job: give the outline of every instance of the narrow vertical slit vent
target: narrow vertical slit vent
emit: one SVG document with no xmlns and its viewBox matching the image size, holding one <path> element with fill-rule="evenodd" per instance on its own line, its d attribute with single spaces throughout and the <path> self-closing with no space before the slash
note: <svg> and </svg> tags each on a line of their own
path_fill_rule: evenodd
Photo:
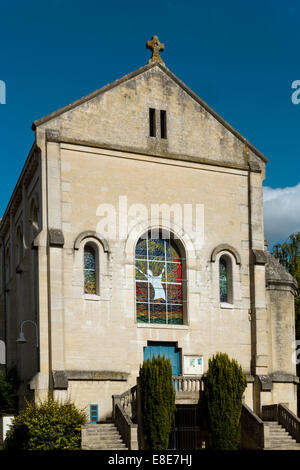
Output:
<svg viewBox="0 0 300 470">
<path fill-rule="evenodd" d="M 155 137 L 156 135 L 156 126 L 155 113 L 155 109 L 151 108 L 149 108 L 149 117 L 150 133 L 150 137 Z"/>
<path fill-rule="evenodd" d="M 160 112 L 160 116 L 161 134 L 161 138 L 166 139 L 167 137 L 167 127 L 166 116 L 166 112 L 165 110 L 161 110 Z"/>
</svg>

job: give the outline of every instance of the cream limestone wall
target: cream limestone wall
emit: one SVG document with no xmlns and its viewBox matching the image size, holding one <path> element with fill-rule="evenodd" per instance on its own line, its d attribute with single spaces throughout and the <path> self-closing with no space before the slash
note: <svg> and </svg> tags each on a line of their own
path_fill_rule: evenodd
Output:
<svg viewBox="0 0 300 470">
<path fill-rule="evenodd" d="M 295 346 L 295 328 L 294 305 L 294 297 L 289 288 L 283 286 L 275 288 L 269 288 L 267 292 L 268 296 L 270 333 L 272 351 L 271 355 L 272 359 L 272 366 L 273 372 L 278 372 L 292 375 L 296 375 L 296 366 L 294 358 Z M 286 314 L 287 310 L 290 314 Z"/>
<path fill-rule="evenodd" d="M 241 363 L 245 372 L 249 374 L 251 354 L 249 272 L 247 193 L 247 173 L 242 170 L 227 169 L 199 164 L 165 160 L 161 158 L 89 148 L 67 144 L 60 145 L 49 143 L 48 157 L 56 147 L 55 161 L 60 155 L 61 179 L 59 183 L 61 194 L 61 222 L 57 221 L 59 227 L 63 228 L 65 243 L 63 248 L 51 248 L 50 254 L 51 278 L 52 332 L 52 369 L 57 370 L 105 370 L 126 372 L 130 374 L 127 382 L 118 383 L 118 391 L 124 391 L 136 383 L 136 377 L 143 359 L 143 347 L 147 346 L 147 341 L 174 341 L 184 354 L 203 355 L 205 371 L 210 357 L 218 351 L 226 352 Z M 205 237 L 198 246 L 195 234 L 184 231 L 184 227 L 166 220 L 157 221 L 157 225 L 168 228 L 179 235 L 186 248 L 188 289 L 187 303 L 187 324 L 180 326 L 137 324 L 135 310 L 135 281 L 134 248 L 138 239 L 151 225 L 151 221 L 145 218 L 145 214 L 134 214 L 130 207 L 136 203 L 143 204 L 150 212 L 151 204 L 171 203 L 201 205 L 202 209 L 201 232 Z M 95 241 L 100 257 L 100 296 L 83 296 L 83 247 L 92 237 L 84 238 L 78 250 L 74 250 L 74 243 L 78 235 L 86 231 L 96 231 L 101 220 L 99 205 L 110 204 L 114 207 L 117 222 L 124 207 L 119 208 L 120 196 L 126 198 L 129 215 L 128 229 L 123 238 L 109 238 L 109 234 L 100 232 L 108 243 L 110 251 L 106 252 L 101 241 Z M 241 263 L 237 264 L 235 257 L 228 253 L 232 261 L 234 304 L 220 306 L 218 280 L 218 259 L 224 251 L 220 251 L 214 263 L 210 260 L 213 249 L 224 243 L 231 245 L 240 255 Z M 93 392 L 98 389 L 98 400 L 92 395 L 102 410 L 111 410 L 111 400 L 114 384 L 99 382 L 97 386 L 90 382 Z M 77 391 L 87 386 L 79 382 L 76 386 Z M 53 213 L 57 218 L 60 212 L 53 209 Z M 216 207 L 222 209 L 216 213 Z"/>
<path fill-rule="evenodd" d="M 269 404 L 276 403 L 284 403 L 297 417 L 297 385 L 294 383 L 279 383 L 274 382 L 273 384 L 272 399 Z"/>
<path fill-rule="evenodd" d="M 55 398 L 62 401 L 71 400 L 79 409 L 83 409 L 89 419 L 89 404 L 98 405 L 99 419 L 103 420 L 111 416 L 112 410 L 112 395 L 117 395 L 122 393 L 124 387 L 122 382 L 106 381 L 83 381 L 85 380 L 79 381 L 71 380 L 68 384 L 68 391 L 55 390 Z"/>
<path fill-rule="evenodd" d="M 262 207 L 261 183 L 264 176 L 264 162 L 251 151 L 245 151 L 245 140 L 237 138 L 206 110 L 199 100 L 164 67 L 154 65 L 132 74 L 70 107 L 37 124 L 37 141 L 42 149 L 43 163 L 47 172 L 47 183 L 43 198 L 47 205 L 47 226 L 62 230 L 64 237 L 64 249 L 50 247 L 48 261 L 48 296 L 50 329 L 49 336 L 51 347 L 48 355 L 52 370 L 110 370 L 130 373 L 128 383 L 122 385 L 125 390 L 133 384 L 143 358 L 143 348 L 149 340 L 174 341 L 182 350 L 182 354 L 203 354 L 205 370 L 210 356 L 217 351 L 224 351 L 241 362 L 245 371 L 250 374 L 251 343 L 249 268 L 249 230 L 254 232 L 257 246 L 263 246 Z M 155 217 L 156 227 L 169 228 L 179 236 L 186 250 L 188 288 L 186 325 L 180 326 L 136 325 L 134 251 L 137 240 L 154 223 L 142 210 L 151 204 L 199 204 L 201 217 L 200 237 L 194 236 L 195 226 L 184 229 L 181 221 L 168 222 Z M 227 252 L 232 265 L 234 305 L 220 305 L 218 297 L 218 261 L 223 252 L 219 251 L 217 258 L 211 263 L 211 252 L 221 244 L 230 245 L 237 252 L 241 262 Z M 83 295 L 82 259 L 84 243 L 93 240 L 98 247 L 100 262 L 100 295 L 92 298 Z M 86 237 L 74 251 L 75 240 L 82 233 L 99 231 L 100 211 L 104 204 L 113 205 L 117 219 L 125 215 L 128 227 L 122 226 L 123 234 L 112 237 L 100 230 L 105 243 Z M 248 188 L 249 161 L 258 173 L 253 175 L 251 196 L 253 226 L 249 227 Z M 157 126 L 157 138 L 149 138 L 149 107 L 156 108 Z M 159 139 L 159 112 L 162 108 L 167 111 L 167 139 Z M 144 205 L 139 215 L 132 209 L 132 204 Z"/>
<path fill-rule="evenodd" d="M 244 397 L 243 398 L 245 403 L 253 410 L 253 383 L 249 383 L 248 381 L 246 389 L 244 393 Z"/>
</svg>

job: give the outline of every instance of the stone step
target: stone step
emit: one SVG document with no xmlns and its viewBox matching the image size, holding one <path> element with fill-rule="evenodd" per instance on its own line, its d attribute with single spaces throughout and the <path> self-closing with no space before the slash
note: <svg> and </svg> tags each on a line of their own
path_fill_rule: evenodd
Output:
<svg viewBox="0 0 300 470">
<path fill-rule="evenodd" d="M 292 441 L 296 443 L 296 440 L 291 437 L 292 436 L 286 435 L 288 436 L 280 437 L 267 437 L 266 440 L 272 442 L 290 442 Z"/>
<path fill-rule="evenodd" d="M 266 445 L 265 448 L 269 449 L 281 447 L 281 448 L 285 448 L 286 449 L 292 447 L 297 447 L 295 443 L 274 443 L 271 445 Z"/>
<path fill-rule="evenodd" d="M 265 448 L 265 450 L 300 450 L 300 447 L 292 446 L 275 446 L 273 447 Z"/>
<path fill-rule="evenodd" d="M 277 422 L 272 421 L 268 422 L 269 421 L 264 421 L 264 424 L 270 427 L 283 428 L 283 426 Z"/>
<path fill-rule="evenodd" d="M 276 429 L 272 430 L 270 428 L 269 433 L 269 434 L 276 435 L 284 435 L 288 434 L 289 436 L 289 433 L 287 431 L 283 430 L 274 430 Z"/>
<path fill-rule="evenodd" d="M 115 434 L 119 434 L 118 430 L 116 429 L 109 430 L 101 429 L 93 430 L 87 429 L 86 432 L 87 434 L 92 436 L 93 435 L 100 435 Z"/>
<path fill-rule="evenodd" d="M 275 430 L 269 429 L 269 434 L 277 436 L 275 435 L 284 435 L 288 434 L 289 436 L 289 433 L 285 430 L 273 429 Z"/>
<path fill-rule="evenodd" d="M 90 440 L 95 440 L 99 441 L 104 440 L 118 440 L 122 439 L 120 435 L 121 434 L 117 434 L 109 435 L 111 434 L 105 435 L 98 434 L 96 435 L 86 435 L 86 437 Z"/>
<path fill-rule="evenodd" d="M 86 427 L 85 430 L 90 433 L 103 433 L 118 432 L 116 426 L 110 427 L 103 427 L 102 425 L 98 425 L 98 427 Z"/>
<path fill-rule="evenodd" d="M 103 441 L 99 440 L 94 440 L 87 443 L 88 445 L 97 444 L 102 444 L 106 446 L 107 445 L 125 445 L 123 441 L 121 439 L 117 440 L 111 439 L 112 440 L 107 440 Z"/>
<path fill-rule="evenodd" d="M 267 425 L 268 429 L 271 431 L 286 431 L 284 427 L 283 429 L 283 427 L 278 425 L 279 426 L 271 426 Z"/>
<path fill-rule="evenodd" d="M 287 446 L 291 445 L 294 446 L 298 444 L 294 441 L 276 441 L 274 442 L 266 442 L 264 446 L 270 448 L 268 447 L 281 446 Z"/>
<path fill-rule="evenodd" d="M 270 430 L 278 430 L 285 431 L 285 428 L 283 426 L 279 425 L 275 426 L 271 425 L 265 425 L 265 427 L 266 427 Z"/>
<path fill-rule="evenodd" d="M 120 446 L 116 445 L 111 447 L 102 446 L 98 445 L 88 445 L 90 446 L 86 446 L 82 447 L 82 450 L 117 450 L 124 451 L 128 450 L 128 448 L 124 446 Z"/>
<path fill-rule="evenodd" d="M 109 444 L 103 444 L 92 443 L 85 447 L 83 450 L 90 449 L 100 450 L 109 449 L 115 450 L 118 449 L 123 450 L 127 450 L 125 444 L 113 444 L 115 443 Z"/>
<path fill-rule="evenodd" d="M 88 436 L 88 438 L 98 442 L 103 441 L 122 441 L 122 439 L 120 435 L 118 434 L 116 435 L 104 435 Z"/>
<path fill-rule="evenodd" d="M 112 429 L 116 428 L 116 425 L 112 423 L 106 424 L 98 424 L 94 423 L 96 424 L 89 424 L 82 426 L 86 429 L 97 429 L 101 427 L 101 428 L 106 429 Z"/>
<path fill-rule="evenodd" d="M 274 447 L 266 449 L 264 450 L 273 450 L 271 451 L 276 450 L 300 450 L 300 447 L 295 447 L 291 446 L 289 447 L 284 446 L 280 447 Z"/>
<path fill-rule="evenodd" d="M 292 448 L 293 449 L 299 449 L 300 451 L 300 447 L 295 446 L 297 445 L 289 444 L 275 444 L 277 445 L 267 446 L 265 448 L 266 450 L 279 449 L 285 449 L 287 450 Z"/>
<path fill-rule="evenodd" d="M 82 447 L 83 450 L 128 450 L 125 443 L 124 443 L 118 430 L 115 424 L 111 422 L 100 422 L 102 423 L 88 424 L 84 426 L 83 425 L 85 437 Z"/>
<path fill-rule="evenodd" d="M 276 427 L 282 427 L 282 425 L 280 423 L 271 421 L 272 422 L 264 421 L 264 425 L 265 424 L 271 427 L 273 426 Z"/>
<path fill-rule="evenodd" d="M 286 430 L 282 425 L 275 421 L 265 421 L 264 424 L 268 430 L 268 436 L 265 443 L 265 450 L 300 450 L 300 444 L 296 442 L 296 441 Z"/>
<path fill-rule="evenodd" d="M 85 444 L 85 447 L 103 448 L 116 448 L 116 447 L 124 449 L 127 446 L 121 441 L 116 441 L 118 442 L 112 441 L 102 441 L 100 442 L 94 441 Z"/>
<path fill-rule="evenodd" d="M 104 445 L 108 444 L 123 444 L 123 443 L 122 439 L 93 439 L 93 440 L 88 442 L 93 443 L 101 444 L 102 441 Z"/>
</svg>

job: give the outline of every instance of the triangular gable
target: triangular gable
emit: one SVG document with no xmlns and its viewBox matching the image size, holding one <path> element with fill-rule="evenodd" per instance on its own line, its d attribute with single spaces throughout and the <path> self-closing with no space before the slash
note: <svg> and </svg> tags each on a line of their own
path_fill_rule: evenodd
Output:
<svg viewBox="0 0 300 470">
<path fill-rule="evenodd" d="M 32 125 L 33 130 L 42 125 L 81 105 L 114 88 L 119 86 L 136 77 L 148 71 L 154 67 L 158 67 L 164 73 L 193 99 L 197 103 L 208 113 L 214 118 L 231 133 L 242 143 L 247 147 L 265 163 L 269 160 L 221 117 L 211 108 L 197 95 L 190 89 L 163 64 L 156 62 L 146 65 L 115 81 L 97 90 L 50 114 L 42 118 L 35 121 Z"/>
</svg>

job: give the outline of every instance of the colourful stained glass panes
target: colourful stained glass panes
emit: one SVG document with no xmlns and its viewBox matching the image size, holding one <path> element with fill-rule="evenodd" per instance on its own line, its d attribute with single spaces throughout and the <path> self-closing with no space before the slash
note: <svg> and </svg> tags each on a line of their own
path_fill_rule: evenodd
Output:
<svg viewBox="0 0 300 470">
<path fill-rule="evenodd" d="M 84 293 L 87 294 L 96 294 L 96 256 L 94 248 L 90 246 L 86 246 L 84 250 Z"/>
<path fill-rule="evenodd" d="M 220 302 L 228 302 L 228 284 L 227 265 L 226 260 L 222 257 L 221 256 L 219 263 L 219 276 L 220 296 Z"/>
<path fill-rule="evenodd" d="M 150 234 L 148 238 L 143 237 L 139 241 L 136 248 L 136 297 L 137 321 L 146 323 L 183 324 L 183 294 L 182 261 L 178 250 L 172 240 L 165 240 L 161 238 L 150 239 Z"/>
</svg>

